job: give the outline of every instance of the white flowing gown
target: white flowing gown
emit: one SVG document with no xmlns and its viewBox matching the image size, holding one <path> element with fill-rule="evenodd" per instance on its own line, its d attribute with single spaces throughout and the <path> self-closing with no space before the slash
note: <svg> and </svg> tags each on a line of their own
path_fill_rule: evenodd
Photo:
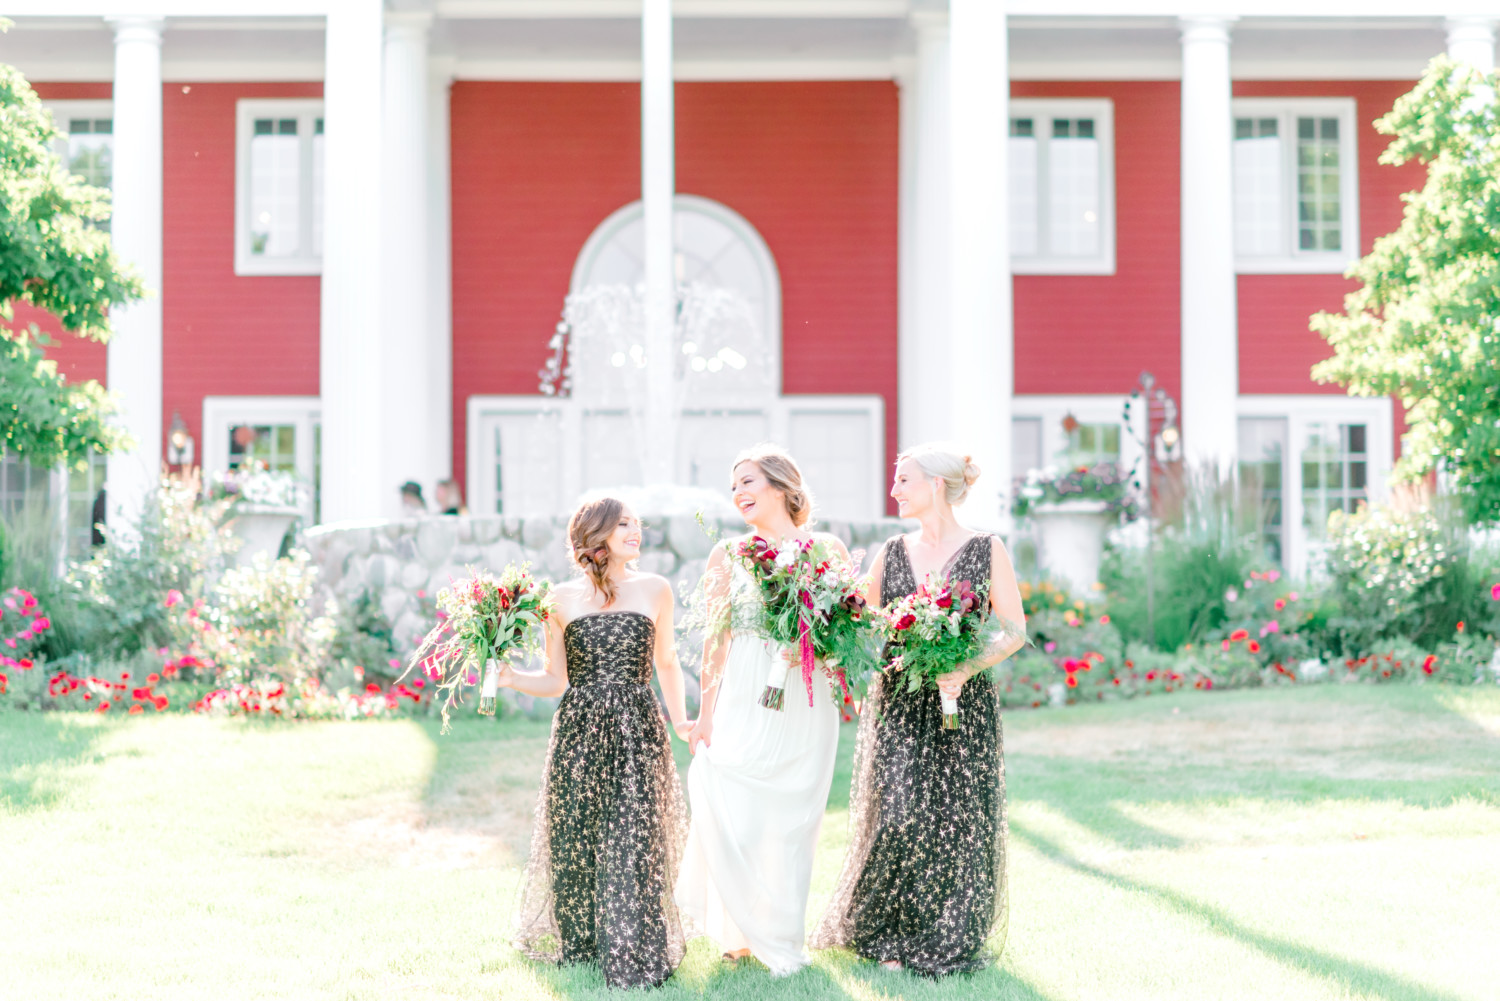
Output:
<svg viewBox="0 0 1500 1001">
<path fill-rule="evenodd" d="M 814 673 L 812 706 L 798 666 L 786 673 L 784 711 L 773 711 L 758 704 L 778 648 L 751 633 L 734 631 L 715 707 L 710 747 L 700 746 L 690 766 L 687 783 L 691 810 L 690 829 L 675 896 L 686 924 L 716 940 L 726 952 L 747 948 L 776 975 L 791 974 L 809 962 L 805 944 L 805 914 L 815 850 L 835 767 L 840 714 L 823 673 Z M 737 614 L 757 600 L 748 574 L 736 565 L 730 583 Z"/>
</svg>

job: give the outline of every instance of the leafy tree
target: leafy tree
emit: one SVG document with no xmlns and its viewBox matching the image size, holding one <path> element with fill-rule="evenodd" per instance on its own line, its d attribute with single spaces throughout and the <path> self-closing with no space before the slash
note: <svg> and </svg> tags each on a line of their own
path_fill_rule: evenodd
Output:
<svg viewBox="0 0 1500 1001">
<path fill-rule="evenodd" d="M 33 90 L 16 69 L 0 64 L 0 322 L 0 446 L 39 467 L 82 461 L 88 448 L 110 453 L 127 441 L 109 421 L 113 408 L 98 382 L 69 383 L 43 354 L 49 340 L 34 325 L 22 330 L 13 329 L 13 302 L 24 302 L 53 314 L 69 333 L 103 343 L 110 338 L 109 308 L 141 297 L 142 286 L 114 257 L 107 234 L 96 225 L 109 217 L 109 194 L 70 175 L 54 148 L 60 137 Z"/>
<path fill-rule="evenodd" d="M 1364 286 L 1347 295 L 1343 314 L 1319 313 L 1310 325 L 1334 347 L 1334 356 L 1312 368 L 1316 380 L 1341 384 L 1360 395 L 1398 395 L 1407 407 L 1410 427 L 1397 473 L 1405 479 L 1426 475 L 1441 460 L 1454 481 L 1471 521 L 1500 521 L 1500 257 L 1500 108 L 1493 78 L 1442 57 L 1432 62 L 1420 83 L 1375 125 L 1395 138 L 1380 159 L 1388 165 L 1417 161 L 1427 165 L 1426 186 L 1403 197 L 1407 205 L 1400 228 L 1376 241 L 1371 253 L 1350 270 Z"/>
</svg>

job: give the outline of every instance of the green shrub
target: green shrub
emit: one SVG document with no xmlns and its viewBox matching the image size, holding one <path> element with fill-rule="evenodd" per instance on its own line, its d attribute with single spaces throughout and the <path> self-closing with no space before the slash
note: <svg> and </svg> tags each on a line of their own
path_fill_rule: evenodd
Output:
<svg viewBox="0 0 1500 1001">
<path fill-rule="evenodd" d="M 96 654 L 122 656 L 166 646 L 176 637 L 166 597 L 174 591 L 191 606 L 220 575 L 240 542 L 222 525 L 224 505 L 200 503 L 197 478 L 165 478 L 147 503 L 136 525 L 106 527 L 105 541 L 89 561 L 75 566 L 68 578 L 76 596 L 81 643 Z"/>
<path fill-rule="evenodd" d="M 327 664 L 336 631 L 332 618 L 314 613 L 317 570 L 307 552 L 295 549 L 289 557 L 274 559 L 259 553 L 250 566 L 226 570 L 204 603 L 189 609 L 189 630 L 196 633 L 194 654 L 213 665 L 222 680 L 237 683 L 274 677 L 294 685 L 319 678 Z"/>
<path fill-rule="evenodd" d="M 1396 503 L 1365 509 L 1351 515 L 1335 512 L 1329 520 L 1329 544 L 1324 563 L 1327 576 L 1327 645 L 1341 657 L 1358 657 L 1392 639 L 1406 639 L 1428 650 L 1456 634 L 1459 622 L 1480 620 L 1490 613 L 1486 584 L 1491 575 L 1485 552 L 1474 549 L 1466 526 L 1425 506 L 1399 499 Z"/>
</svg>

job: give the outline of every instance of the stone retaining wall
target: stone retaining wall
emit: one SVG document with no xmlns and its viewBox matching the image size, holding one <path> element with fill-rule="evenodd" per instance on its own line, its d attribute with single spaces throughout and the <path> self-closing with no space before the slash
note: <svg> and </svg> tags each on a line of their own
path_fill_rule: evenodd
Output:
<svg viewBox="0 0 1500 1001">
<path fill-rule="evenodd" d="M 566 517 L 448 516 L 386 521 L 336 523 L 307 530 L 302 541 L 319 567 L 322 586 L 342 600 L 351 601 L 368 592 L 376 597 L 391 626 L 399 652 L 410 652 L 433 622 L 422 601 L 465 574 L 469 566 L 498 572 L 510 563 L 529 562 L 536 574 L 559 582 L 575 573 L 567 554 Z M 690 514 L 647 520 L 640 561 L 641 569 L 666 576 L 683 598 L 699 582 L 712 546 L 711 538 Z M 903 523 L 892 518 L 874 522 L 826 522 L 817 527 L 842 539 L 853 550 L 874 551 L 887 539 L 903 530 Z M 710 518 L 705 524 L 721 538 L 743 533 L 746 525 L 737 518 Z"/>
</svg>

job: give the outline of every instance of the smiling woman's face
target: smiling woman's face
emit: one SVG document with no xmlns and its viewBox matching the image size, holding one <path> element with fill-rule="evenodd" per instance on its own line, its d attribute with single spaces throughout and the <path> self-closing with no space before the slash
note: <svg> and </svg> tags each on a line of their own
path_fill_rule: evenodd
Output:
<svg viewBox="0 0 1500 1001">
<path fill-rule="evenodd" d="M 642 530 L 640 521 L 631 508 L 623 504 L 617 522 L 607 542 L 612 562 L 619 564 L 637 559 L 639 555 L 642 538 Z"/>
<path fill-rule="evenodd" d="M 897 503 L 899 518 L 918 518 L 932 506 L 936 496 L 934 478 L 927 476 L 915 459 L 904 459 L 896 466 L 890 495 Z"/>
<path fill-rule="evenodd" d="M 757 525 L 774 516 L 778 512 L 785 512 L 786 507 L 785 494 L 770 484 L 756 462 L 748 460 L 735 466 L 731 487 L 732 501 L 748 524 Z"/>
</svg>

